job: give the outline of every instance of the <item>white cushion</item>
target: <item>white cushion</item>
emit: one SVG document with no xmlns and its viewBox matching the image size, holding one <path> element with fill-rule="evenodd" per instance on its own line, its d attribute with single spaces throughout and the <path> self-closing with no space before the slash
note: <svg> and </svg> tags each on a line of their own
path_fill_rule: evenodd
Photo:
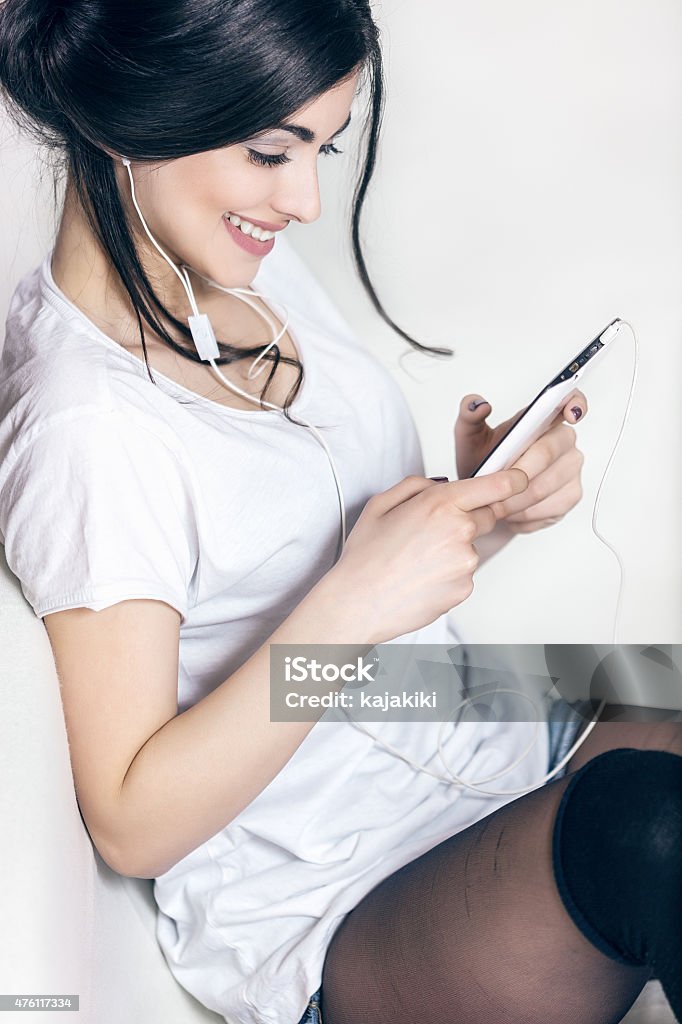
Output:
<svg viewBox="0 0 682 1024">
<path fill-rule="evenodd" d="M 123 877 L 112 871 L 95 850 L 80 814 L 71 773 L 66 732 L 56 670 L 47 632 L 25 599 L 18 580 L 9 569 L 0 544 L 0 888 L 2 927 L 0 931 L 0 992 L 10 994 L 79 994 L 81 1024 L 150 1024 L 222 1022 L 224 1018 L 200 1005 L 173 977 L 155 938 L 156 911 L 151 880 Z M 54 1011 L 30 1011 L 31 1022 L 54 1024 Z M 2 1013 L 3 1024 L 27 1024 L 26 1012 Z"/>
</svg>

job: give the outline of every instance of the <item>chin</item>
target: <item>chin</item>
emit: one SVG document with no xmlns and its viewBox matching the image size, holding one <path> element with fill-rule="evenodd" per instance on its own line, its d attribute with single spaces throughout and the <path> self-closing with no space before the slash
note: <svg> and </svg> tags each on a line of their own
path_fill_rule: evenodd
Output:
<svg viewBox="0 0 682 1024">
<path fill-rule="evenodd" d="M 223 287 L 228 288 L 249 288 L 257 275 L 260 268 L 261 261 L 257 260 L 252 267 L 246 267 L 240 270 L 236 270 L 232 273 L 225 273 L 224 264 L 221 267 L 220 271 L 210 275 L 212 280 Z"/>
</svg>

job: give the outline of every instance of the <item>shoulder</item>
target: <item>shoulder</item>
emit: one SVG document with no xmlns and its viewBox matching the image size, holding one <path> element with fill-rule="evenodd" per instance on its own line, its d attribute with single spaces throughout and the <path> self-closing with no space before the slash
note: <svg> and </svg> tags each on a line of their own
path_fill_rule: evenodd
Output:
<svg viewBox="0 0 682 1024">
<path fill-rule="evenodd" d="M 155 433 L 169 444 L 169 429 L 164 422 L 144 412 L 144 404 L 126 400 L 139 389 L 139 379 L 146 376 L 146 368 L 118 350 L 115 342 L 95 336 L 97 328 L 43 287 L 40 266 L 20 280 L 11 299 L 3 348 L 0 354 L 0 466 L 48 431 L 52 434 L 76 433 L 79 427 L 67 425 L 79 422 L 93 434 L 102 436 L 130 425 Z"/>
<path fill-rule="evenodd" d="M 39 430 L 43 421 L 57 416 L 79 412 L 105 411 L 112 408 L 113 403 L 106 370 L 106 355 L 79 324 L 64 317 L 45 299 L 40 282 L 40 266 L 20 280 L 12 297 L 7 318 L 5 338 L 0 360 L 0 429 L 5 445 L 10 431 L 27 439 Z"/>
</svg>

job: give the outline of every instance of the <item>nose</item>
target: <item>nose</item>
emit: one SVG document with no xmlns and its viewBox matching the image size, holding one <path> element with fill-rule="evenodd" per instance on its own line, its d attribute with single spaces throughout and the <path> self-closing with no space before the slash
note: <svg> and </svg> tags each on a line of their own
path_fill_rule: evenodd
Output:
<svg viewBox="0 0 682 1024">
<path fill-rule="evenodd" d="M 284 218 L 306 224 L 311 223 L 318 219 L 321 213 L 321 203 L 317 165 L 315 161 L 302 161 L 292 168 L 291 176 L 282 175 L 280 185 L 276 194 L 272 200 L 272 205 L 279 213 Z"/>
</svg>

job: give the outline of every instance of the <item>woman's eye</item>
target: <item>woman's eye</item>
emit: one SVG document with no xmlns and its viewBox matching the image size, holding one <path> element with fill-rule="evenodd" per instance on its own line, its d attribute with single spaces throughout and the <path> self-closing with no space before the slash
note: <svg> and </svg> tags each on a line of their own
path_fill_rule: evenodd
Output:
<svg viewBox="0 0 682 1024">
<path fill-rule="evenodd" d="M 247 147 L 248 157 L 249 161 L 259 166 L 276 166 L 291 162 L 291 158 L 284 154 L 271 155 L 262 153 L 251 149 Z M 319 149 L 324 155 L 339 154 L 343 153 L 333 143 L 324 145 Z"/>
<path fill-rule="evenodd" d="M 249 161 L 260 166 L 274 166 L 284 164 L 291 161 L 285 154 L 271 155 L 261 153 L 247 148 L 248 157 Z"/>
</svg>

